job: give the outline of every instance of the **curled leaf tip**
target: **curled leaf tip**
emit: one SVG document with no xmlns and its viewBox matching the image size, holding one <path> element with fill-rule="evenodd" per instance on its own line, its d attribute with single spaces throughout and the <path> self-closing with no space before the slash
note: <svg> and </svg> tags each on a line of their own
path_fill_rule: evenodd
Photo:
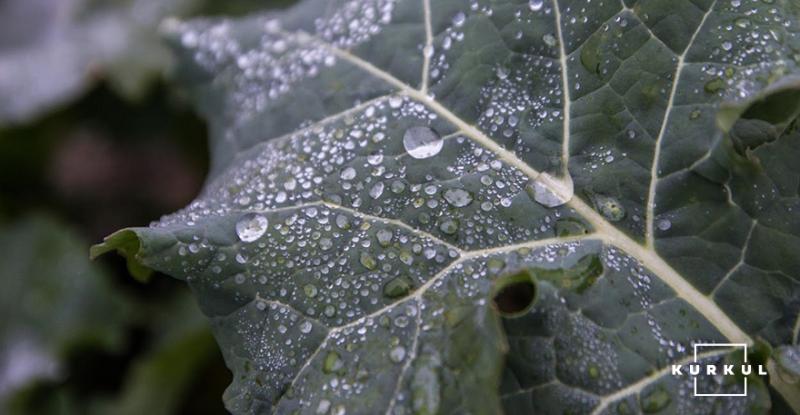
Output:
<svg viewBox="0 0 800 415">
<path fill-rule="evenodd" d="M 141 245 L 140 239 L 136 232 L 130 229 L 123 229 L 106 237 L 103 242 L 90 247 L 90 259 L 94 260 L 100 256 L 112 251 L 116 251 L 126 259 L 128 270 L 133 277 L 141 282 L 145 282 L 149 281 L 153 271 L 141 263 L 137 258 Z"/>
</svg>

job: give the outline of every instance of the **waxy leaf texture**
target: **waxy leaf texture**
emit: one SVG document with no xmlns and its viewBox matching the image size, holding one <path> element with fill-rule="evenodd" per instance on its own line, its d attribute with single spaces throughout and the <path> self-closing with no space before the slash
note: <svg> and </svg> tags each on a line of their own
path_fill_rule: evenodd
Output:
<svg viewBox="0 0 800 415">
<path fill-rule="evenodd" d="M 800 304 L 800 129 L 800 4 L 789 0 L 308 0 L 283 12 L 234 20 L 165 21 L 163 29 L 181 61 L 178 73 L 210 125 L 212 172 L 202 193 L 191 205 L 147 227 L 122 230 L 94 248 L 94 255 L 116 249 L 127 256 L 133 270 L 154 269 L 188 282 L 209 319 L 234 379 L 224 398 L 231 413 L 410 414 L 457 413 L 627 414 L 631 413 L 746 414 L 797 409 L 796 358 Z M 749 376 L 746 397 L 693 397 L 691 376 L 673 377 L 670 365 L 692 363 L 694 343 L 750 344 L 749 361 L 773 367 L 770 377 Z M 698 388 L 719 393 L 741 393 L 742 383 L 700 377 Z M 698 357 L 707 362 L 743 359 L 731 347 L 707 349 Z"/>
</svg>

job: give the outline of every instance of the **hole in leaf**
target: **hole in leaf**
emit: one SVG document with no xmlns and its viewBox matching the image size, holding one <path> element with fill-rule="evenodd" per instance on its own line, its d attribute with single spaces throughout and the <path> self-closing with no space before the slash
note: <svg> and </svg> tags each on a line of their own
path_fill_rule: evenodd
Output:
<svg viewBox="0 0 800 415">
<path fill-rule="evenodd" d="M 499 278 L 495 284 L 493 299 L 493 303 L 495 307 L 503 317 L 518 317 L 526 313 L 532 306 L 535 302 L 536 296 L 536 286 L 533 276 L 529 270 L 524 270 Z"/>
</svg>

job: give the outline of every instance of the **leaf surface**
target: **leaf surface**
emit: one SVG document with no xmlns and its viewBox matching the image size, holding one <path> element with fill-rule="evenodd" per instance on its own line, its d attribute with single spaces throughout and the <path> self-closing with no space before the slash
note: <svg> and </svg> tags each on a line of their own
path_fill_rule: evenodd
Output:
<svg viewBox="0 0 800 415">
<path fill-rule="evenodd" d="M 691 362 L 695 342 L 749 343 L 757 351 L 797 343 L 800 290 L 798 286 L 798 156 L 798 5 L 790 1 L 602 1 L 308 0 L 284 13 L 233 20 L 170 22 L 166 31 L 182 60 L 180 72 L 210 124 L 213 167 L 204 191 L 190 206 L 146 228 L 125 229 L 94 249 L 97 254 L 120 247 L 118 241 L 139 241 L 138 250 L 125 250 L 132 261 L 188 281 L 209 319 L 235 378 L 224 399 L 233 413 L 498 413 L 733 413 L 760 413 L 785 403 L 766 378 L 752 377 L 747 398 L 692 398 L 690 378 L 669 376 L 669 364 Z M 742 385 L 701 378 L 703 390 L 736 393 Z M 700 355 L 716 362 L 743 358 L 724 347 Z M 520 288 L 506 299 L 502 285 Z"/>
</svg>

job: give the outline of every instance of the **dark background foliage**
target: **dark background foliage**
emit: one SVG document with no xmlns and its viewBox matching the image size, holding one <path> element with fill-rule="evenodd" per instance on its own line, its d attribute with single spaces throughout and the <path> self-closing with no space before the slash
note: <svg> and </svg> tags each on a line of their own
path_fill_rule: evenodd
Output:
<svg viewBox="0 0 800 415">
<path fill-rule="evenodd" d="M 132 91 L 120 88 L 113 80 L 120 77 L 120 68 L 99 62 L 80 75 L 83 85 L 68 96 L 44 101 L 24 116 L 0 120 L 0 283 L 4 288 L 0 298 L 0 413 L 40 414 L 57 413 L 189 414 L 224 413 L 221 396 L 231 378 L 206 324 L 184 284 L 156 275 L 145 285 L 130 278 L 123 259 L 110 255 L 91 263 L 88 258 L 88 246 L 121 227 L 146 224 L 189 203 L 199 191 L 209 166 L 205 125 L 191 110 L 180 91 L 169 85 L 169 62 L 158 62 L 141 73 L 145 80 Z M 54 1 L 0 0 L 0 22 L 10 34 L 0 46 L 0 67 L 19 58 L 13 54 L 35 46 L 25 44 L 26 33 L 35 22 L 16 21 L 20 15 L 35 20 L 59 3 Z M 233 15 L 289 5 L 291 0 L 254 0 L 216 1 L 190 0 L 186 15 Z M 74 1 L 80 11 L 120 7 L 124 22 L 126 9 L 133 1 Z M 19 79 L 30 81 L 50 74 L 20 74 L 0 70 L 0 84 L 12 85 Z M 125 60 L 140 59 L 150 45 L 140 45 L 134 39 L 120 54 Z M 23 102 L 30 97 L 11 94 L 0 88 L 0 102 Z M 38 85 L 22 85 L 17 90 L 34 91 Z M 102 30 L 91 35 L 103 37 Z"/>
</svg>

